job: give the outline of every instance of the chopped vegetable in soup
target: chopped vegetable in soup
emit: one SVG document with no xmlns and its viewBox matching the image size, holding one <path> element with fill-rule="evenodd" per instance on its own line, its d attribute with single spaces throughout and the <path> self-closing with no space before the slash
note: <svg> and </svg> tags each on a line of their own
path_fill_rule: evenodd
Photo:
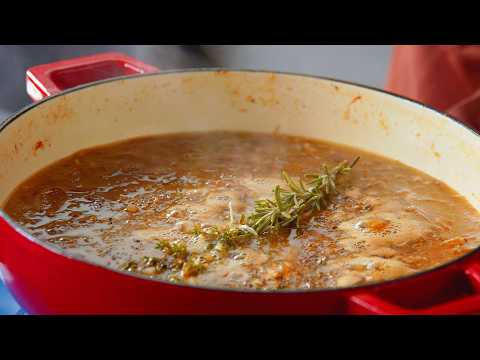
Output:
<svg viewBox="0 0 480 360">
<path fill-rule="evenodd" d="M 11 196 L 4 207 L 7 213 L 37 238 L 76 256 L 113 268 L 154 278 L 202 286 L 269 290 L 346 287 L 398 278 L 437 266 L 470 252 L 480 244 L 480 216 L 467 201 L 443 183 L 398 162 L 345 146 L 285 135 L 230 132 L 208 132 L 168 135 L 140 138 L 81 151 L 42 170 L 20 185 Z"/>
</svg>

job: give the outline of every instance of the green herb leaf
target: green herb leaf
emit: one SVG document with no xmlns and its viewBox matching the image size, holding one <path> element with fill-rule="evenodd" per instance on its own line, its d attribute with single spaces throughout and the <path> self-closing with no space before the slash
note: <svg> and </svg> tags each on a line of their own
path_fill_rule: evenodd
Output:
<svg viewBox="0 0 480 360">
<path fill-rule="evenodd" d="M 332 169 L 323 165 L 323 173 L 306 175 L 311 181 L 306 184 L 300 178 L 297 184 L 286 171 L 282 171 L 282 177 L 288 188 L 284 189 L 278 184 L 273 190 L 273 199 L 263 199 L 255 201 L 255 207 L 253 212 L 247 216 L 242 214 L 239 225 L 235 225 L 231 201 L 229 207 L 230 218 L 229 225 L 221 229 L 217 227 L 209 227 L 204 229 L 196 228 L 195 234 L 201 233 L 210 241 L 222 242 L 221 246 L 214 246 L 218 248 L 233 248 L 241 238 L 255 237 L 294 224 L 299 229 L 302 215 L 311 213 L 314 209 L 318 211 L 326 208 L 331 200 L 331 196 L 337 193 L 337 186 L 336 182 L 338 176 L 348 174 L 358 161 L 358 157 L 350 164 L 345 160 Z"/>
</svg>

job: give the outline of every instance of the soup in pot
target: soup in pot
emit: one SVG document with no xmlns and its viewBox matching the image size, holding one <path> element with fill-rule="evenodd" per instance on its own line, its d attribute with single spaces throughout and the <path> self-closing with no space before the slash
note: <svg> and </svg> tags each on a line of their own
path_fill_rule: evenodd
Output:
<svg viewBox="0 0 480 360">
<path fill-rule="evenodd" d="M 353 148 L 305 138 L 284 135 L 234 132 L 206 132 L 162 135 L 134 139 L 84 150 L 51 165 L 30 177 L 13 192 L 3 208 L 17 222 L 38 239 L 77 257 L 123 271 L 163 280 L 210 287 L 268 290 L 349 287 L 403 277 L 443 264 L 471 251 L 480 245 L 480 215 L 468 202 L 445 184 L 399 162 Z"/>
</svg>

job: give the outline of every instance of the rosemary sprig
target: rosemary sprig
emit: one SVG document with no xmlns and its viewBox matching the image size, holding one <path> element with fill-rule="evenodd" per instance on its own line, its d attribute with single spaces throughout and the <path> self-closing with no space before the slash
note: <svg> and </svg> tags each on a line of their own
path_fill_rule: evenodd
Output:
<svg viewBox="0 0 480 360">
<path fill-rule="evenodd" d="M 247 216 L 242 215 L 237 225 L 235 223 L 232 204 L 228 203 L 230 215 L 229 224 L 223 227 L 211 226 L 207 227 L 195 226 L 191 233 L 195 236 L 201 236 L 210 243 L 209 250 L 222 251 L 237 247 L 244 240 L 294 225 L 299 229 L 301 219 L 316 210 L 321 210 L 326 208 L 332 199 L 333 195 L 337 193 L 337 178 L 341 175 L 348 174 L 360 158 L 356 158 L 350 165 L 346 160 L 331 169 L 324 165 L 322 174 L 305 174 L 306 183 L 301 179 L 297 182 L 290 177 L 287 172 L 283 171 L 282 176 L 287 188 L 277 185 L 273 190 L 273 198 L 257 200 L 253 212 Z M 156 249 L 161 249 L 165 255 L 172 257 L 172 265 L 177 271 L 181 270 L 183 278 L 194 277 L 205 271 L 211 259 L 191 253 L 187 249 L 186 245 L 182 242 L 171 243 L 166 240 L 159 240 L 156 245 Z M 144 257 L 141 264 L 134 261 L 129 262 L 123 266 L 124 270 L 136 272 L 154 267 L 155 273 L 161 274 L 169 268 L 168 259 L 164 258 Z"/>
<path fill-rule="evenodd" d="M 336 181 L 338 177 L 349 173 L 358 161 L 358 157 L 351 163 L 344 161 L 331 169 L 324 165 L 322 174 L 308 174 L 304 177 L 310 180 L 305 184 L 301 178 L 297 183 L 284 170 L 281 175 L 288 188 L 283 188 L 278 185 L 273 190 L 273 199 L 263 199 L 255 201 L 254 212 L 247 216 L 242 216 L 239 224 L 234 224 L 233 211 L 230 202 L 230 224 L 222 229 L 216 227 L 209 227 L 202 229 L 195 227 L 194 235 L 203 235 L 209 240 L 217 241 L 229 248 L 234 247 L 239 239 L 257 236 L 293 225 L 300 229 L 300 222 L 303 216 L 308 214 L 315 210 L 321 210 L 327 207 L 333 195 L 337 193 Z"/>
</svg>

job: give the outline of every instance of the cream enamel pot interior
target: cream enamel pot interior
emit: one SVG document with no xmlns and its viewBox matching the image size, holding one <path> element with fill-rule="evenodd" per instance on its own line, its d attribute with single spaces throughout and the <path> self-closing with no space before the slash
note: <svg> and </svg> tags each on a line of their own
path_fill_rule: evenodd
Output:
<svg viewBox="0 0 480 360">
<path fill-rule="evenodd" d="M 241 130 L 263 132 L 278 132 L 321 139 L 353 146 L 389 157 L 416 168 L 446 183 L 468 199 L 480 211 L 480 138 L 474 132 L 444 115 L 414 102 L 380 91 L 339 81 L 302 75 L 251 71 L 196 70 L 143 75 L 105 80 L 66 91 L 30 106 L 10 118 L 0 131 L 0 203 L 4 202 L 15 187 L 34 172 L 81 149 L 143 135 L 212 130 Z M 34 240 L 3 213 L 0 234 L 0 260 L 5 281 L 21 304 L 34 313 L 213 313 L 346 313 L 380 313 L 439 312 L 446 307 L 431 305 L 421 295 L 417 304 L 428 304 L 417 309 L 415 299 L 411 297 L 396 305 L 388 289 L 417 288 L 436 272 L 446 272 L 449 266 L 455 268 L 455 280 L 459 271 L 470 281 L 466 305 L 470 311 L 480 311 L 478 291 L 476 254 L 438 269 L 406 279 L 360 288 L 324 291 L 290 292 L 286 294 L 258 293 L 180 286 L 127 275 L 79 260 L 72 259 Z M 158 290 L 161 295 L 154 305 L 127 297 L 123 300 L 113 300 L 118 293 L 133 288 L 143 287 L 150 296 Z M 78 303 L 72 297 L 97 291 L 97 300 Z M 32 269 L 22 269 L 16 262 L 21 257 L 31 257 Z M 105 277 L 103 285 L 89 283 L 88 276 Z M 187 294 L 200 302 L 193 305 L 182 299 Z M 442 293 L 442 285 L 438 285 L 429 296 Z M 63 293 L 64 300 L 57 300 L 52 293 Z M 388 300 L 376 298 L 382 294 L 383 286 Z M 57 289 L 43 283 L 53 281 Z M 70 272 L 70 278 L 59 274 L 63 272 Z M 99 290 L 103 286 L 110 295 Z M 452 303 L 465 300 L 449 299 Z M 116 283 L 115 288 L 105 282 Z M 221 304 L 213 297 L 222 298 Z"/>
</svg>

